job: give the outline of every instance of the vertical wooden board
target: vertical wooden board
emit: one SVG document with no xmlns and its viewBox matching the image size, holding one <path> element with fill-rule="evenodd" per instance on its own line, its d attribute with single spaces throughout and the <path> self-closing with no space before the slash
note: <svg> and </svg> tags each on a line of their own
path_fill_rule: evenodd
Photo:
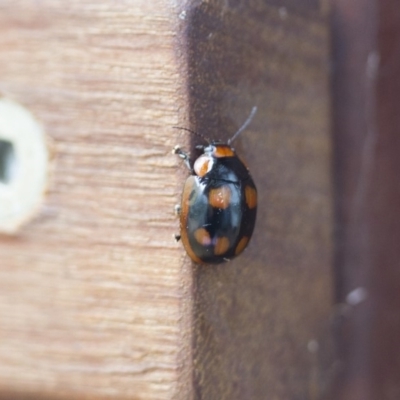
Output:
<svg viewBox="0 0 400 400">
<path fill-rule="evenodd" d="M 358 302 L 348 305 L 341 325 L 340 346 L 341 366 L 333 399 L 352 400 L 398 399 L 400 395 L 400 355 L 398 343 L 400 328 L 399 309 L 400 305 L 399 284 L 400 234 L 399 211 L 400 193 L 398 179 L 400 168 L 400 146 L 398 105 L 400 84 L 399 74 L 400 10 L 395 0 L 358 0 L 350 3 L 342 0 L 334 0 L 333 5 L 333 54 L 335 65 L 333 96 L 336 156 L 335 168 L 337 192 L 338 226 L 338 236 L 337 267 L 340 274 L 338 296 L 340 301 L 348 303 L 349 293 L 363 293 Z"/>
<path fill-rule="evenodd" d="M 172 238 L 175 217 L 172 210 L 177 198 L 176 160 L 170 151 L 174 144 L 170 127 L 176 124 L 184 106 L 174 49 L 176 28 L 179 12 L 172 3 L 161 1 L 68 1 L 0 0 L 0 92 L 24 105 L 34 113 L 52 140 L 54 169 L 47 199 L 36 218 L 15 237 L 0 236 L 0 393 L 33 393 L 35 398 L 42 396 L 74 398 L 186 399 L 190 397 L 190 334 L 188 323 L 190 316 L 189 271 L 181 266 L 181 251 Z"/>
<path fill-rule="evenodd" d="M 244 254 L 227 264 L 216 266 L 199 266 L 195 271 L 194 343 L 195 393 L 197 399 L 267 399 L 316 400 L 323 394 L 331 368 L 330 321 L 332 314 L 332 197 L 329 98 L 329 20 L 313 2 L 305 2 L 300 9 L 288 1 L 285 8 L 273 6 L 277 2 L 261 1 L 210 1 L 194 4 L 186 13 L 186 31 L 188 42 L 189 96 L 191 128 L 211 139 L 228 139 L 245 120 L 253 106 L 258 106 L 258 113 L 249 128 L 234 144 L 239 154 L 247 161 L 259 192 L 258 219 L 252 241 Z M 200 141 L 196 136 L 192 147 Z"/>
<path fill-rule="evenodd" d="M 375 190 L 371 184 L 371 175 L 375 168 L 376 114 L 376 100 L 375 89 L 378 63 L 377 42 L 378 12 L 376 0 L 358 0 L 351 3 L 341 0 L 334 0 L 332 4 L 332 36 L 333 60 L 335 67 L 332 80 L 334 141 L 335 149 L 335 191 L 337 228 L 336 232 L 337 246 L 336 250 L 337 296 L 339 302 L 345 304 L 349 293 L 356 289 L 360 290 L 371 299 L 371 280 L 374 260 L 372 252 L 373 246 L 370 216 L 371 212 L 369 199 L 373 199 Z M 337 382 L 332 398 L 345 400 L 385 398 L 374 396 L 372 389 L 373 384 L 370 341 L 371 336 L 372 314 L 371 306 L 376 309 L 370 301 L 361 301 L 354 306 L 347 306 L 338 326 L 340 366 L 337 376 Z"/>
<path fill-rule="evenodd" d="M 400 117 L 398 106 L 400 99 L 400 55 L 398 50 L 400 46 L 400 13 L 399 4 L 393 0 L 376 2 L 380 15 L 378 34 L 378 54 L 375 54 L 375 70 L 369 71 L 374 73 L 371 78 L 376 85 L 376 147 L 373 161 L 375 166 L 371 174 L 370 188 L 373 195 L 368 198 L 371 211 L 371 218 L 373 270 L 371 281 L 374 308 L 370 341 L 371 350 L 373 383 L 372 387 L 374 399 L 386 398 L 395 400 L 400 397 L 400 348 L 398 342 L 400 334 L 400 319 L 399 315 L 400 301 L 399 287 L 400 283 L 400 187 L 399 183 L 400 163 Z"/>
</svg>

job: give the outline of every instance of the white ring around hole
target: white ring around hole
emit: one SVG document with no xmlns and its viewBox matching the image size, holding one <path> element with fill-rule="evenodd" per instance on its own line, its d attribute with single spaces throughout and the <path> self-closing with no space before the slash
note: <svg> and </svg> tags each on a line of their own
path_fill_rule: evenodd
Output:
<svg viewBox="0 0 400 400">
<path fill-rule="evenodd" d="M 0 232 L 7 233 L 16 233 L 21 225 L 26 222 L 34 216 L 43 200 L 47 186 L 49 153 L 47 147 L 46 139 L 43 129 L 28 110 L 11 100 L 0 96 L 0 140 L 12 143 L 15 156 L 16 170 L 9 182 L 0 182 Z"/>
</svg>

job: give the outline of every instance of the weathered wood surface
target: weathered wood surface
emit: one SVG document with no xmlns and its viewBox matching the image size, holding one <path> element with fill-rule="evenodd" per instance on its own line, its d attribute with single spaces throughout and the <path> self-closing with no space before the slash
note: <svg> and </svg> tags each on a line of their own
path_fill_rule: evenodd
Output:
<svg viewBox="0 0 400 400">
<path fill-rule="evenodd" d="M 400 334 L 399 310 L 400 306 L 400 216 L 399 212 L 400 196 L 399 176 L 400 172 L 400 115 L 398 107 L 400 94 L 400 10 L 397 0 L 357 0 L 350 2 L 343 0 L 335 0 L 333 4 L 332 27 L 334 69 L 333 92 L 336 163 L 337 238 L 338 301 L 345 302 L 349 292 L 356 288 L 364 290 L 364 300 L 346 310 L 343 316 L 340 332 L 341 365 L 333 400 L 394 400 L 400 398 L 400 348 L 398 342 Z"/>
<path fill-rule="evenodd" d="M 54 170 L 48 197 L 38 217 L 15 237 L 0 237 L 0 389 L 5 393 L 17 392 L 53 397 L 165 399 L 318 399 L 324 392 L 332 365 L 329 333 L 332 297 L 332 226 L 331 149 L 329 131 L 329 34 L 326 1 L 232 1 L 182 2 L 180 10 L 167 2 L 123 1 L 119 2 L 86 0 L 69 2 L 21 0 L 0 0 L 0 92 L 17 100 L 33 111 L 55 144 Z M 193 267 L 179 245 L 170 240 L 178 225 L 172 211 L 186 172 L 169 152 L 178 139 L 182 146 L 190 137 L 171 129 L 174 124 L 192 128 L 211 138 L 227 139 L 241 125 L 255 104 L 259 112 L 247 132 L 234 145 L 247 161 L 259 190 L 259 214 L 254 238 L 244 255 L 227 265 L 214 267 Z"/>
<path fill-rule="evenodd" d="M 47 199 L 36 219 L 14 237 L 1 236 L 0 244 L 0 392 L 34 393 L 34 399 L 41 396 L 75 398 L 186 399 L 190 388 L 189 363 L 190 332 L 187 328 L 190 307 L 189 270 L 182 268 L 182 248 L 171 238 L 177 225 L 173 210 L 178 194 L 177 160 L 170 154 L 177 134 L 172 129 L 184 109 L 175 51 L 175 40 L 179 11 L 163 1 L 61 1 L 0 0 L 0 92 L 24 105 L 36 115 L 54 144 L 54 169 Z"/>
<path fill-rule="evenodd" d="M 259 193 L 258 218 L 252 242 L 242 256 L 226 265 L 209 268 L 200 267 L 195 270 L 194 329 L 194 381 L 196 398 L 205 400 L 214 399 L 299 399 L 316 400 L 325 394 L 332 370 L 330 333 L 332 312 L 332 236 L 333 232 L 331 162 L 329 71 L 329 22 L 325 2 L 278 2 L 273 1 L 237 2 L 208 1 L 189 9 L 186 15 L 187 20 L 190 115 L 193 129 L 212 139 L 228 139 L 244 121 L 253 106 L 258 106 L 258 112 L 250 127 L 234 144 L 249 166 Z"/>
</svg>

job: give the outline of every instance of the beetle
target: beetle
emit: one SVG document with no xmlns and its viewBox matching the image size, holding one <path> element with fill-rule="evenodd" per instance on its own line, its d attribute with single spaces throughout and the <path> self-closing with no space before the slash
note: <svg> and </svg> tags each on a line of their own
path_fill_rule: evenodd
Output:
<svg viewBox="0 0 400 400">
<path fill-rule="evenodd" d="M 185 163 L 191 172 L 184 185 L 180 206 L 175 207 L 180 219 L 180 235 L 176 235 L 176 240 L 181 240 L 187 253 L 192 260 L 199 264 L 219 264 L 230 260 L 240 254 L 247 247 L 254 229 L 257 211 L 257 189 L 246 165 L 237 155 L 231 144 L 241 132 L 245 130 L 250 123 L 258 108 L 254 107 L 243 125 L 227 142 L 217 141 L 209 142 L 207 146 L 195 146 L 203 152 L 195 161 L 192 168 L 188 154 L 182 150 L 179 146 L 175 146 L 173 153 L 179 156 Z"/>
</svg>

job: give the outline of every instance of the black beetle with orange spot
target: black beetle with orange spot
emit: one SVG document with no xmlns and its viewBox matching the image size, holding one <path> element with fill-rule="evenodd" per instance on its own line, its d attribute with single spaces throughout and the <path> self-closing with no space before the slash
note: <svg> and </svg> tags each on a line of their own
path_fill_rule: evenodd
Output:
<svg viewBox="0 0 400 400">
<path fill-rule="evenodd" d="M 182 158 L 193 174 L 187 178 L 184 186 L 181 203 L 177 208 L 180 218 L 180 235 L 176 236 L 177 240 L 181 239 L 187 253 L 194 262 L 202 264 L 216 264 L 228 261 L 241 253 L 247 246 L 254 230 L 257 210 L 257 190 L 248 169 L 230 145 L 235 138 L 249 125 L 256 111 L 256 106 L 244 124 L 232 138 L 226 143 L 215 141 L 206 146 L 197 146 L 204 152 L 195 162 L 192 169 L 188 155 L 176 146 L 173 152 Z"/>
</svg>

